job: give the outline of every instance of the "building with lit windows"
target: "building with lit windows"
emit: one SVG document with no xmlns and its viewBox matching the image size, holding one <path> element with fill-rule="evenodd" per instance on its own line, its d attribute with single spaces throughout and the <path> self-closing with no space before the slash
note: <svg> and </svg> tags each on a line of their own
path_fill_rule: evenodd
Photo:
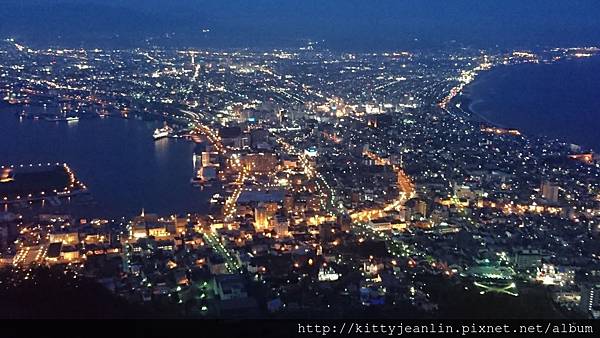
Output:
<svg viewBox="0 0 600 338">
<path fill-rule="evenodd" d="M 591 285 L 581 285 L 581 295 L 579 309 L 586 314 L 590 315 L 594 318 L 600 318 L 600 284 L 595 284 Z"/>
</svg>

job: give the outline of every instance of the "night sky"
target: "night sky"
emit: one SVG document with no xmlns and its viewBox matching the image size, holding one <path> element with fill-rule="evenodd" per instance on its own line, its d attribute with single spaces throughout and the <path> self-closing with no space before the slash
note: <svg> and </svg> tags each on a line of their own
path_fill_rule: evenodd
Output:
<svg viewBox="0 0 600 338">
<path fill-rule="evenodd" d="M 325 40 L 328 48 L 344 50 L 387 50 L 408 47 L 434 48 L 454 40 L 462 44 L 483 47 L 496 46 L 513 48 L 530 46 L 579 45 L 600 45 L 600 1 L 513 0 L 367 0 L 172 0 L 0 0 L 0 37 L 11 36 L 38 45 L 92 46 L 96 45 L 123 46 L 144 45 L 144 38 L 153 37 L 154 43 L 201 47 L 285 47 L 301 45 L 306 39 Z M 202 29 L 210 29 L 210 33 L 202 33 Z"/>
</svg>

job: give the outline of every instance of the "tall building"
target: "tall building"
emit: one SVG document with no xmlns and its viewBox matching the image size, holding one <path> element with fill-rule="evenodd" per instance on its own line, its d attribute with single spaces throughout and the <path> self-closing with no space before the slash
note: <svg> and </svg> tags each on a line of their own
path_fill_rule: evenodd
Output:
<svg viewBox="0 0 600 338">
<path fill-rule="evenodd" d="M 255 215 L 255 220 L 254 225 L 257 231 L 263 230 L 269 227 L 269 213 L 266 206 L 265 205 L 261 203 L 255 208 L 254 217 Z"/>
<path fill-rule="evenodd" d="M 547 181 L 543 181 L 540 188 L 541 196 L 541 197 L 549 202 L 555 203 L 558 202 L 559 188 L 557 185 Z"/>
<path fill-rule="evenodd" d="M 293 211 L 294 205 L 294 196 L 290 193 L 286 193 L 285 197 L 284 198 L 284 202 L 283 206 L 286 211 L 291 213 Z"/>
<path fill-rule="evenodd" d="M 412 220 L 417 219 L 421 217 L 427 217 L 427 202 L 418 198 L 414 198 L 407 201 L 406 206 L 406 217 Z"/>
<path fill-rule="evenodd" d="M 9 245 L 9 235 L 8 226 L 2 225 L 0 225 L 0 252 L 3 252 L 7 250 Z"/>
<path fill-rule="evenodd" d="M 8 249 L 11 245 L 16 239 L 18 235 L 17 226 L 17 217 L 14 213 L 0 212 L 0 253 Z"/>
<path fill-rule="evenodd" d="M 235 126 L 233 127 L 224 127 L 219 130 L 219 135 L 221 138 L 224 145 L 230 146 L 234 148 L 242 148 L 242 132 L 241 127 Z"/>
<path fill-rule="evenodd" d="M 345 232 L 350 231 L 352 223 L 352 220 L 350 216 L 348 215 L 338 215 L 337 217 L 337 221 L 340 226 L 341 231 Z"/>
<path fill-rule="evenodd" d="M 288 235 L 289 225 L 289 221 L 287 217 L 283 215 L 277 215 L 276 217 L 272 218 L 270 222 L 271 224 L 271 228 L 275 231 L 278 236 L 286 236 Z"/>
<path fill-rule="evenodd" d="M 268 139 L 269 133 L 267 129 L 256 129 L 251 131 L 250 135 L 251 145 L 252 148 L 258 148 L 258 146 L 262 143 L 268 142 Z"/>
<path fill-rule="evenodd" d="M 185 233 L 188 223 L 188 219 L 184 217 L 174 217 L 173 220 L 173 229 L 172 233 L 180 234 Z"/>
<path fill-rule="evenodd" d="M 326 243 L 331 241 L 333 237 L 334 231 L 333 224 L 328 222 L 319 225 L 319 235 L 321 243 Z"/>
<path fill-rule="evenodd" d="M 216 161 L 218 154 L 217 152 L 207 151 L 203 151 L 201 155 L 201 162 L 202 166 L 207 166 L 218 165 L 218 161 Z"/>
</svg>

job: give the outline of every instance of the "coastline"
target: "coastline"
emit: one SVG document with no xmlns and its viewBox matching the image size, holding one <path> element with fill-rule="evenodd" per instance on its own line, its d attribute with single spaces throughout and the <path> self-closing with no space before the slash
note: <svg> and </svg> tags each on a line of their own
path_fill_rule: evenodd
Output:
<svg viewBox="0 0 600 338">
<path fill-rule="evenodd" d="M 598 67 L 600 57 L 581 60 L 564 60 L 559 62 L 546 64 L 520 64 L 508 66 L 500 65 L 480 74 L 452 99 L 448 108 L 458 112 L 470 121 L 504 129 L 515 129 L 530 137 L 556 140 L 562 143 L 577 145 L 587 150 L 600 150 L 600 139 L 595 131 L 598 127 L 597 121 L 592 116 L 599 111 L 600 101 L 589 92 L 596 90 L 600 84 L 597 77 L 586 71 L 592 67 Z M 557 82 L 555 78 L 573 70 L 569 83 Z"/>
<path fill-rule="evenodd" d="M 69 207 L 71 212 L 80 215 L 116 218 L 136 216 L 142 208 L 158 214 L 206 212 L 211 206 L 209 201 L 212 194 L 219 191 L 220 187 L 213 187 L 203 190 L 194 187 L 188 182 L 193 173 L 192 160 L 194 146 L 191 142 L 175 139 L 156 141 L 152 139 L 152 132 L 159 124 L 154 121 L 139 120 L 135 118 L 85 118 L 76 123 L 59 123 L 30 119 L 19 120 L 15 112 L 15 107 L 0 101 L 0 119 L 5 130 L 1 138 L 6 147 L 0 165 L 16 165 L 32 163 L 68 163 L 88 188 L 87 193 L 93 197 L 94 203 L 89 205 Z M 31 142 L 25 143 L 25 138 Z"/>
<path fill-rule="evenodd" d="M 451 103 L 455 106 L 456 104 L 460 104 L 460 108 L 454 108 L 459 109 L 467 116 L 470 121 L 477 122 L 493 127 L 503 128 L 507 128 L 509 127 L 494 121 L 493 121 L 477 111 L 473 106 L 479 102 L 473 99 L 470 93 L 466 92 L 461 92 L 461 94 L 457 95 Z"/>
<path fill-rule="evenodd" d="M 507 128 L 518 129 L 512 126 L 502 123 L 487 116 L 475 108 L 475 105 L 485 102 L 484 100 L 474 98 L 473 88 L 483 84 L 488 81 L 488 77 L 492 72 L 497 71 L 502 67 L 506 69 L 516 65 L 509 66 L 503 65 L 495 65 L 486 70 L 478 73 L 472 81 L 465 85 L 463 89 L 449 102 L 449 106 L 453 107 L 453 109 L 459 109 L 469 121 L 476 122 L 489 127 L 502 128 Z M 461 107 L 457 107 L 458 104 Z"/>
</svg>

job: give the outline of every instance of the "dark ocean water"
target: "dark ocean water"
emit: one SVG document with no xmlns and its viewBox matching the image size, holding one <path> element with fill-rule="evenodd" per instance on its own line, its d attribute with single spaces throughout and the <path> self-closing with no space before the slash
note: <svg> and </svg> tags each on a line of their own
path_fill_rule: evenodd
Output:
<svg viewBox="0 0 600 338">
<path fill-rule="evenodd" d="M 512 66 L 502 66 L 483 74 L 466 88 L 465 94 L 470 100 L 470 110 L 490 121 L 502 126 L 516 128 L 530 135 L 542 135 L 587 147 L 600 151 L 600 57 L 565 61 L 552 64 L 527 64 Z"/>
<path fill-rule="evenodd" d="M 191 142 L 169 139 L 153 140 L 152 132 L 160 123 L 121 118 L 85 119 L 72 123 L 24 119 L 20 121 L 14 113 L 14 109 L 0 103 L 0 161 L 2 165 L 56 162 L 66 162 L 75 172 L 77 176 L 89 189 L 97 205 L 90 212 L 95 216 L 119 217 L 138 214 L 143 207 L 148 212 L 164 214 L 206 211 L 212 191 L 202 191 L 189 185 L 193 170 L 192 156 L 194 146 Z"/>
</svg>

